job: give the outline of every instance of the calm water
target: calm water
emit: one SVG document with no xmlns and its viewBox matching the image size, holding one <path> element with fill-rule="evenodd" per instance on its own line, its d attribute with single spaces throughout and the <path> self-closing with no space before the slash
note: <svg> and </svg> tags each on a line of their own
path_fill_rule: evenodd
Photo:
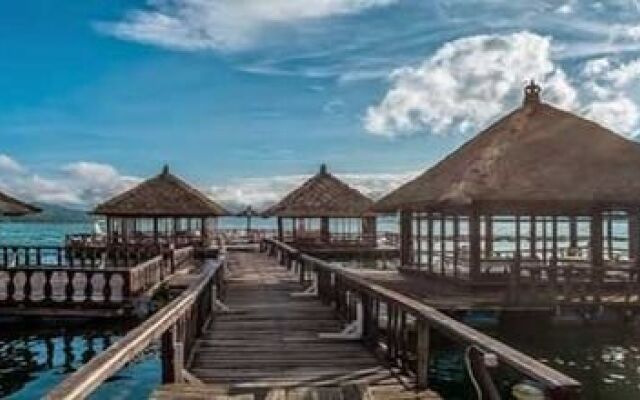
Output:
<svg viewBox="0 0 640 400">
<path fill-rule="evenodd" d="M 508 324 L 500 327 L 482 328 L 488 333 L 562 371 L 581 381 L 586 388 L 585 399 L 622 400 L 640 399 L 640 329 L 631 327 L 624 328 L 571 326 L 567 327 L 547 326 L 534 320 L 527 324 Z M 0 397 L 14 399 L 34 399 L 40 397 L 96 353 L 123 335 L 131 326 L 126 324 L 78 324 L 22 326 L 0 322 Z M 150 350 L 100 388 L 92 398 L 99 399 L 144 399 L 159 382 L 160 368 L 157 351 Z M 67 233 L 90 232 L 92 228 L 89 224 L 15 224 L 2 223 L 0 227 L 0 244 L 26 244 L 59 245 Z M 434 354 L 431 377 L 438 388 L 450 399 L 473 399 L 464 371 L 461 352 L 450 348 Z M 243 228 L 244 221 L 227 219 L 220 226 Z M 254 227 L 262 226 L 254 221 Z"/>
</svg>

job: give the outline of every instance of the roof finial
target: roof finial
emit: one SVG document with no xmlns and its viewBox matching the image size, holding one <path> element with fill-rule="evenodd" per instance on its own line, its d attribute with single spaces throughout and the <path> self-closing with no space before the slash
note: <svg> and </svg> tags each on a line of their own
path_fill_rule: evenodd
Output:
<svg viewBox="0 0 640 400">
<path fill-rule="evenodd" d="M 169 165 L 167 164 L 165 164 L 162 170 L 162 175 L 164 175 L 165 176 L 169 174 Z"/>
<path fill-rule="evenodd" d="M 327 174 L 327 167 L 325 163 L 323 163 L 322 165 L 321 163 L 320 170 L 320 174 Z"/>
<path fill-rule="evenodd" d="M 535 104 L 540 103 L 540 96 L 541 88 L 532 78 L 529 84 L 525 88 L 524 104 Z"/>
</svg>

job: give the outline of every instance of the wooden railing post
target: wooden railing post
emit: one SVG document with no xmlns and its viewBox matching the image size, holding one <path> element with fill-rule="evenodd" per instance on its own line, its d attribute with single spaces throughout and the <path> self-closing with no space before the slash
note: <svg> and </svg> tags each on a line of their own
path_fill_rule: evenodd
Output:
<svg viewBox="0 0 640 400">
<path fill-rule="evenodd" d="M 174 347 L 173 345 L 175 340 L 174 337 L 175 333 L 173 329 L 170 329 L 163 333 L 161 340 L 161 356 L 162 378 L 162 383 L 174 383 L 175 376 L 174 375 L 174 366 L 175 362 L 174 353 Z"/>
<path fill-rule="evenodd" d="M 416 367 L 416 384 L 419 389 L 423 389 L 427 388 L 428 382 L 428 372 L 430 337 L 429 325 L 422 319 L 418 319 L 416 322 L 417 335 L 416 354 L 417 358 Z"/>
</svg>

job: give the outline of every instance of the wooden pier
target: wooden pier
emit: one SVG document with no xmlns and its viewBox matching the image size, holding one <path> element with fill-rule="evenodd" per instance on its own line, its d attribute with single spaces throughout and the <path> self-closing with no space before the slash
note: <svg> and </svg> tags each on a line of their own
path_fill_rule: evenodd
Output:
<svg viewBox="0 0 640 400">
<path fill-rule="evenodd" d="M 278 264 L 276 260 L 254 252 L 238 252 L 229 254 L 225 304 L 230 310 L 217 316 L 195 343 L 193 357 L 187 371 L 196 379 L 206 385 L 186 386 L 182 384 L 166 385 L 157 390 L 152 397 L 159 399 L 177 399 L 220 395 L 287 396 L 282 398 L 301 398 L 313 391 L 320 393 L 350 393 L 351 398 L 363 397 L 367 393 L 396 393 L 411 392 L 414 398 L 435 399 L 440 397 L 429 391 L 413 392 L 410 376 L 384 366 L 361 342 L 319 338 L 319 333 L 336 333 L 341 331 L 343 325 L 331 308 L 313 297 L 295 297 L 291 295 L 304 289 L 297 276 Z"/>
<path fill-rule="evenodd" d="M 437 332 L 480 354 L 480 359 L 491 359 L 527 379 L 537 382 L 549 399 L 574 399 L 579 397 L 580 383 L 519 352 L 415 300 L 366 280 L 341 268 L 300 252 L 286 244 L 269 239 L 262 242 L 261 251 L 233 251 L 220 261 L 208 260 L 186 290 L 176 299 L 69 377 L 48 395 L 49 399 L 83 399 L 157 339 L 162 338 L 163 384 L 151 396 L 158 399 L 239 398 L 245 399 L 268 398 L 292 399 L 313 397 L 350 398 L 411 398 L 434 399 L 440 396 L 430 390 L 428 372 L 432 332 Z M 491 368 L 475 361 L 487 387 L 491 388 Z"/>
</svg>

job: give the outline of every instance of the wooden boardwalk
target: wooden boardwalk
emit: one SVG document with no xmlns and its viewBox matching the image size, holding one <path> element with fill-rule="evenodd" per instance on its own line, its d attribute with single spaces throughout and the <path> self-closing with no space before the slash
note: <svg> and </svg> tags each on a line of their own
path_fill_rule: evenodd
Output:
<svg viewBox="0 0 640 400">
<path fill-rule="evenodd" d="M 160 399 L 224 398 L 228 397 L 247 398 L 300 399 L 304 398 L 351 399 L 369 398 L 438 399 L 437 395 L 429 391 L 415 392 L 408 378 L 386 367 L 358 341 L 345 341 L 319 338 L 319 333 L 338 333 L 343 327 L 331 307 L 312 297 L 292 297 L 290 293 L 302 291 L 297 276 L 279 265 L 276 260 L 255 252 L 230 252 L 225 303 L 231 312 L 219 314 L 196 343 L 193 358 L 186 368 L 201 384 L 178 384 L 161 386 L 151 397 Z"/>
</svg>

